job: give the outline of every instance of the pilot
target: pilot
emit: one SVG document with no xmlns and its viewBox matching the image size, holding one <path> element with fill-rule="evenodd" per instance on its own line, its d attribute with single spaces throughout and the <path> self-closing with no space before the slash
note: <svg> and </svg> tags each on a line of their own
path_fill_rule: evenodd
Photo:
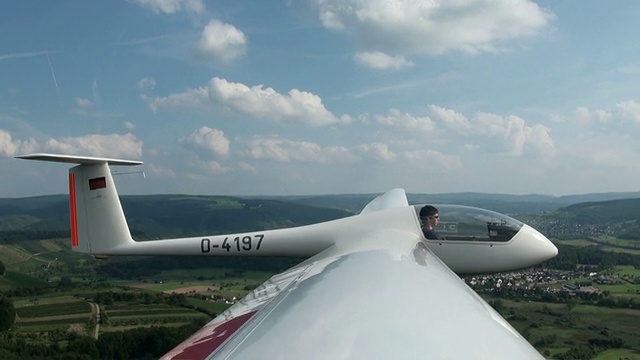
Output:
<svg viewBox="0 0 640 360">
<path fill-rule="evenodd" d="M 439 220 L 439 213 L 437 208 L 431 205 L 426 205 L 421 208 L 419 215 L 422 222 L 422 230 L 424 235 L 427 239 L 438 240 L 444 240 L 444 237 L 437 233 L 434 229 L 437 225 Z"/>
</svg>

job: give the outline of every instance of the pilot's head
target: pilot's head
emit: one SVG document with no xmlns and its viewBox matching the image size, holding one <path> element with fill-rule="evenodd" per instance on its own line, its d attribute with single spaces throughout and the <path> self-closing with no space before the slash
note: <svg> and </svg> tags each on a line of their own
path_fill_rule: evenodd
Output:
<svg viewBox="0 0 640 360">
<path fill-rule="evenodd" d="M 420 217 L 425 227 L 429 228 L 433 228 L 438 224 L 439 216 L 439 212 L 437 208 L 431 205 L 426 205 L 420 209 Z"/>
</svg>

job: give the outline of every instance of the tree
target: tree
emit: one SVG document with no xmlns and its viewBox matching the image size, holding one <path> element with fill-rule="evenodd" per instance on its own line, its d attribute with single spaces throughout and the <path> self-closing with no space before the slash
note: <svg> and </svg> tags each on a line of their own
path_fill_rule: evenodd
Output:
<svg viewBox="0 0 640 360">
<path fill-rule="evenodd" d="M 73 283 L 72 279 L 70 277 L 66 276 L 65 276 L 61 278 L 59 282 L 59 285 L 65 287 L 71 286 Z"/>
<path fill-rule="evenodd" d="M 91 337 L 85 336 L 76 336 L 74 335 L 70 337 L 67 347 L 67 352 L 88 355 L 92 359 L 100 359 L 100 354 L 96 345 Z"/>
<path fill-rule="evenodd" d="M 10 329 L 13 324 L 15 317 L 15 309 L 13 303 L 8 299 L 4 297 L 0 297 L 0 331 L 5 331 Z"/>
<path fill-rule="evenodd" d="M 501 313 L 505 310 L 505 307 L 503 301 L 500 299 L 497 299 L 489 301 L 489 305 L 493 307 L 496 312 Z"/>
</svg>

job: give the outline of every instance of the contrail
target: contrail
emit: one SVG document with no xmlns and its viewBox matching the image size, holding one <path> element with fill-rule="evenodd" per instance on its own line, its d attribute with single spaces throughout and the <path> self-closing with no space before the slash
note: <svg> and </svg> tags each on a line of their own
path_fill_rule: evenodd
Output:
<svg viewBox="0 0 640 360">
<path fill-rule="evenodd" d="M 52 74 L 53 80 L 54 83 L 57 90 L 59 91 L 59 89 L 54 71 L 49 57 L 48 51 L 49 50 L 45 51 L 46 58 L 47 58 L 50 69 Z"/>
<path fill-rule="evenodd" d="M 93 99 L 96 106 L 99 110 L 101 107 L 101 99 L 100 92 L 98 86 L 97 78 L 94 78 L 93 84 L 92 85 Z"/>
<path fill-rule="evenodd" d="M 18 53 L 6 54 L 0 55 L 0 60 L 9 60 L 13 59 L 31 57 L 40 56 L 46 53 L 42 51 L 41 51 L 36 52 L 22 53 Z"/>
</svg>

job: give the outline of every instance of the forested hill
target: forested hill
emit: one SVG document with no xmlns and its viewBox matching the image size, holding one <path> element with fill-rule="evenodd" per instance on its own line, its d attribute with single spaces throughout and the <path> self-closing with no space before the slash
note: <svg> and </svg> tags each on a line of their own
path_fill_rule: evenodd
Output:
<svg viewBox="0 0 640 360">
<path fill-rule="evenodd" d="M 626 199 L 595 202 L 588 202 L 576 204 L 559 209 L 558 213 L 579 222 L 595 224 L 614 223 L 630 221 L 640 221 L 640 199 Z"/>
<path fill-rule="evenodd" d="M 297 226 L 320 222 L 348 216 L 356 213 L 376 195 L 333 195 L 309 197 L 248 198 L 221 196 L 164 195 L 121 196 L 124 210 L 134 237 L 139 240 L 183 236 L 249 231 Z M 0 229 L 6 242 L 13 237 L 12 232 L 21 236 L 15 239 L 68 237 L 68 197 L 63 195 L 24 198 L 0 199 Z M 640 223 L 640 199 L 624 199 L 596 202 L 587 202 L 544 210 L 548 215 L 547 220 L 563 219 L 575 223 L 600 224 L 630 222 L 632 227 Z M 541 209 L 538 205 L 544 198 L 511 196 L 511 201 L 501 198 L 491 201 L 486 196 L 474 196 L 459 194 L 458 200 L 449 202 L 483 207 L 509 214 L 540 213 Z M 426 195 L 410 195 L 411 203 L 424 202 L 429 199 L 438 200 L 456 200 L 456 198 L 432 198 Z"/>
<path fill-rule="evenodd" d="M 410 193 L 406 194 L 411 204 L 453 204 L 479 207 L 507 214 L 538 214 L 544 212 L 551 212 L 570 205 L 585 202 L 605 201 L 623 199 L 640 198 L 640 192 L 596 193 L 590 194 L 559 196 L 541 195 L 537 194 L 519 195 L 492 193 L 459 192 L 459 193 L 426 194 Z M 379 194 L 343 194 L 341 195 L 289 196 L 277 196 L 268 198 L 285 201 L 337 209 L 343 209 L 355 213 L 359 212 L 365 205 Z"/>
<path fill-rule="evenodd" d="M 180 235 L 186 236 L 200 234 L 228 233 L 290 227 L 304 225 L 331 220 L 348 216 L 353 214 L 344 211 L 322 208 L 267 199 L 246 199 L 231 197 L 203 196 L 168 195 L 157 195 L 153 196 L 131 196 L 122 198 L 122 203 L 131 228 L 132 232 L 141 231 L 150 238 Z"/>
<path fill-rule="evenodd" d="M 205 234 L 228 233 L 299 226 L 353 215 L 345 211 L 310 206 L 268 199 L 245 199 L 233 197 L 174 195 L 154 195 L 152 196 L 122 196 L 121 200 L 128 222 L 134 237 L 141 240 L 175 236 L 192 236 Z M 64 233 L 68 237 L 68 196 L 54 196 L 12 199 L 0 199 L 0 229 L 8 239 L 10 233 L 19 233 L 24 236 L 32 232 L 34 236 L 43 231 Z"/>
</svg>

